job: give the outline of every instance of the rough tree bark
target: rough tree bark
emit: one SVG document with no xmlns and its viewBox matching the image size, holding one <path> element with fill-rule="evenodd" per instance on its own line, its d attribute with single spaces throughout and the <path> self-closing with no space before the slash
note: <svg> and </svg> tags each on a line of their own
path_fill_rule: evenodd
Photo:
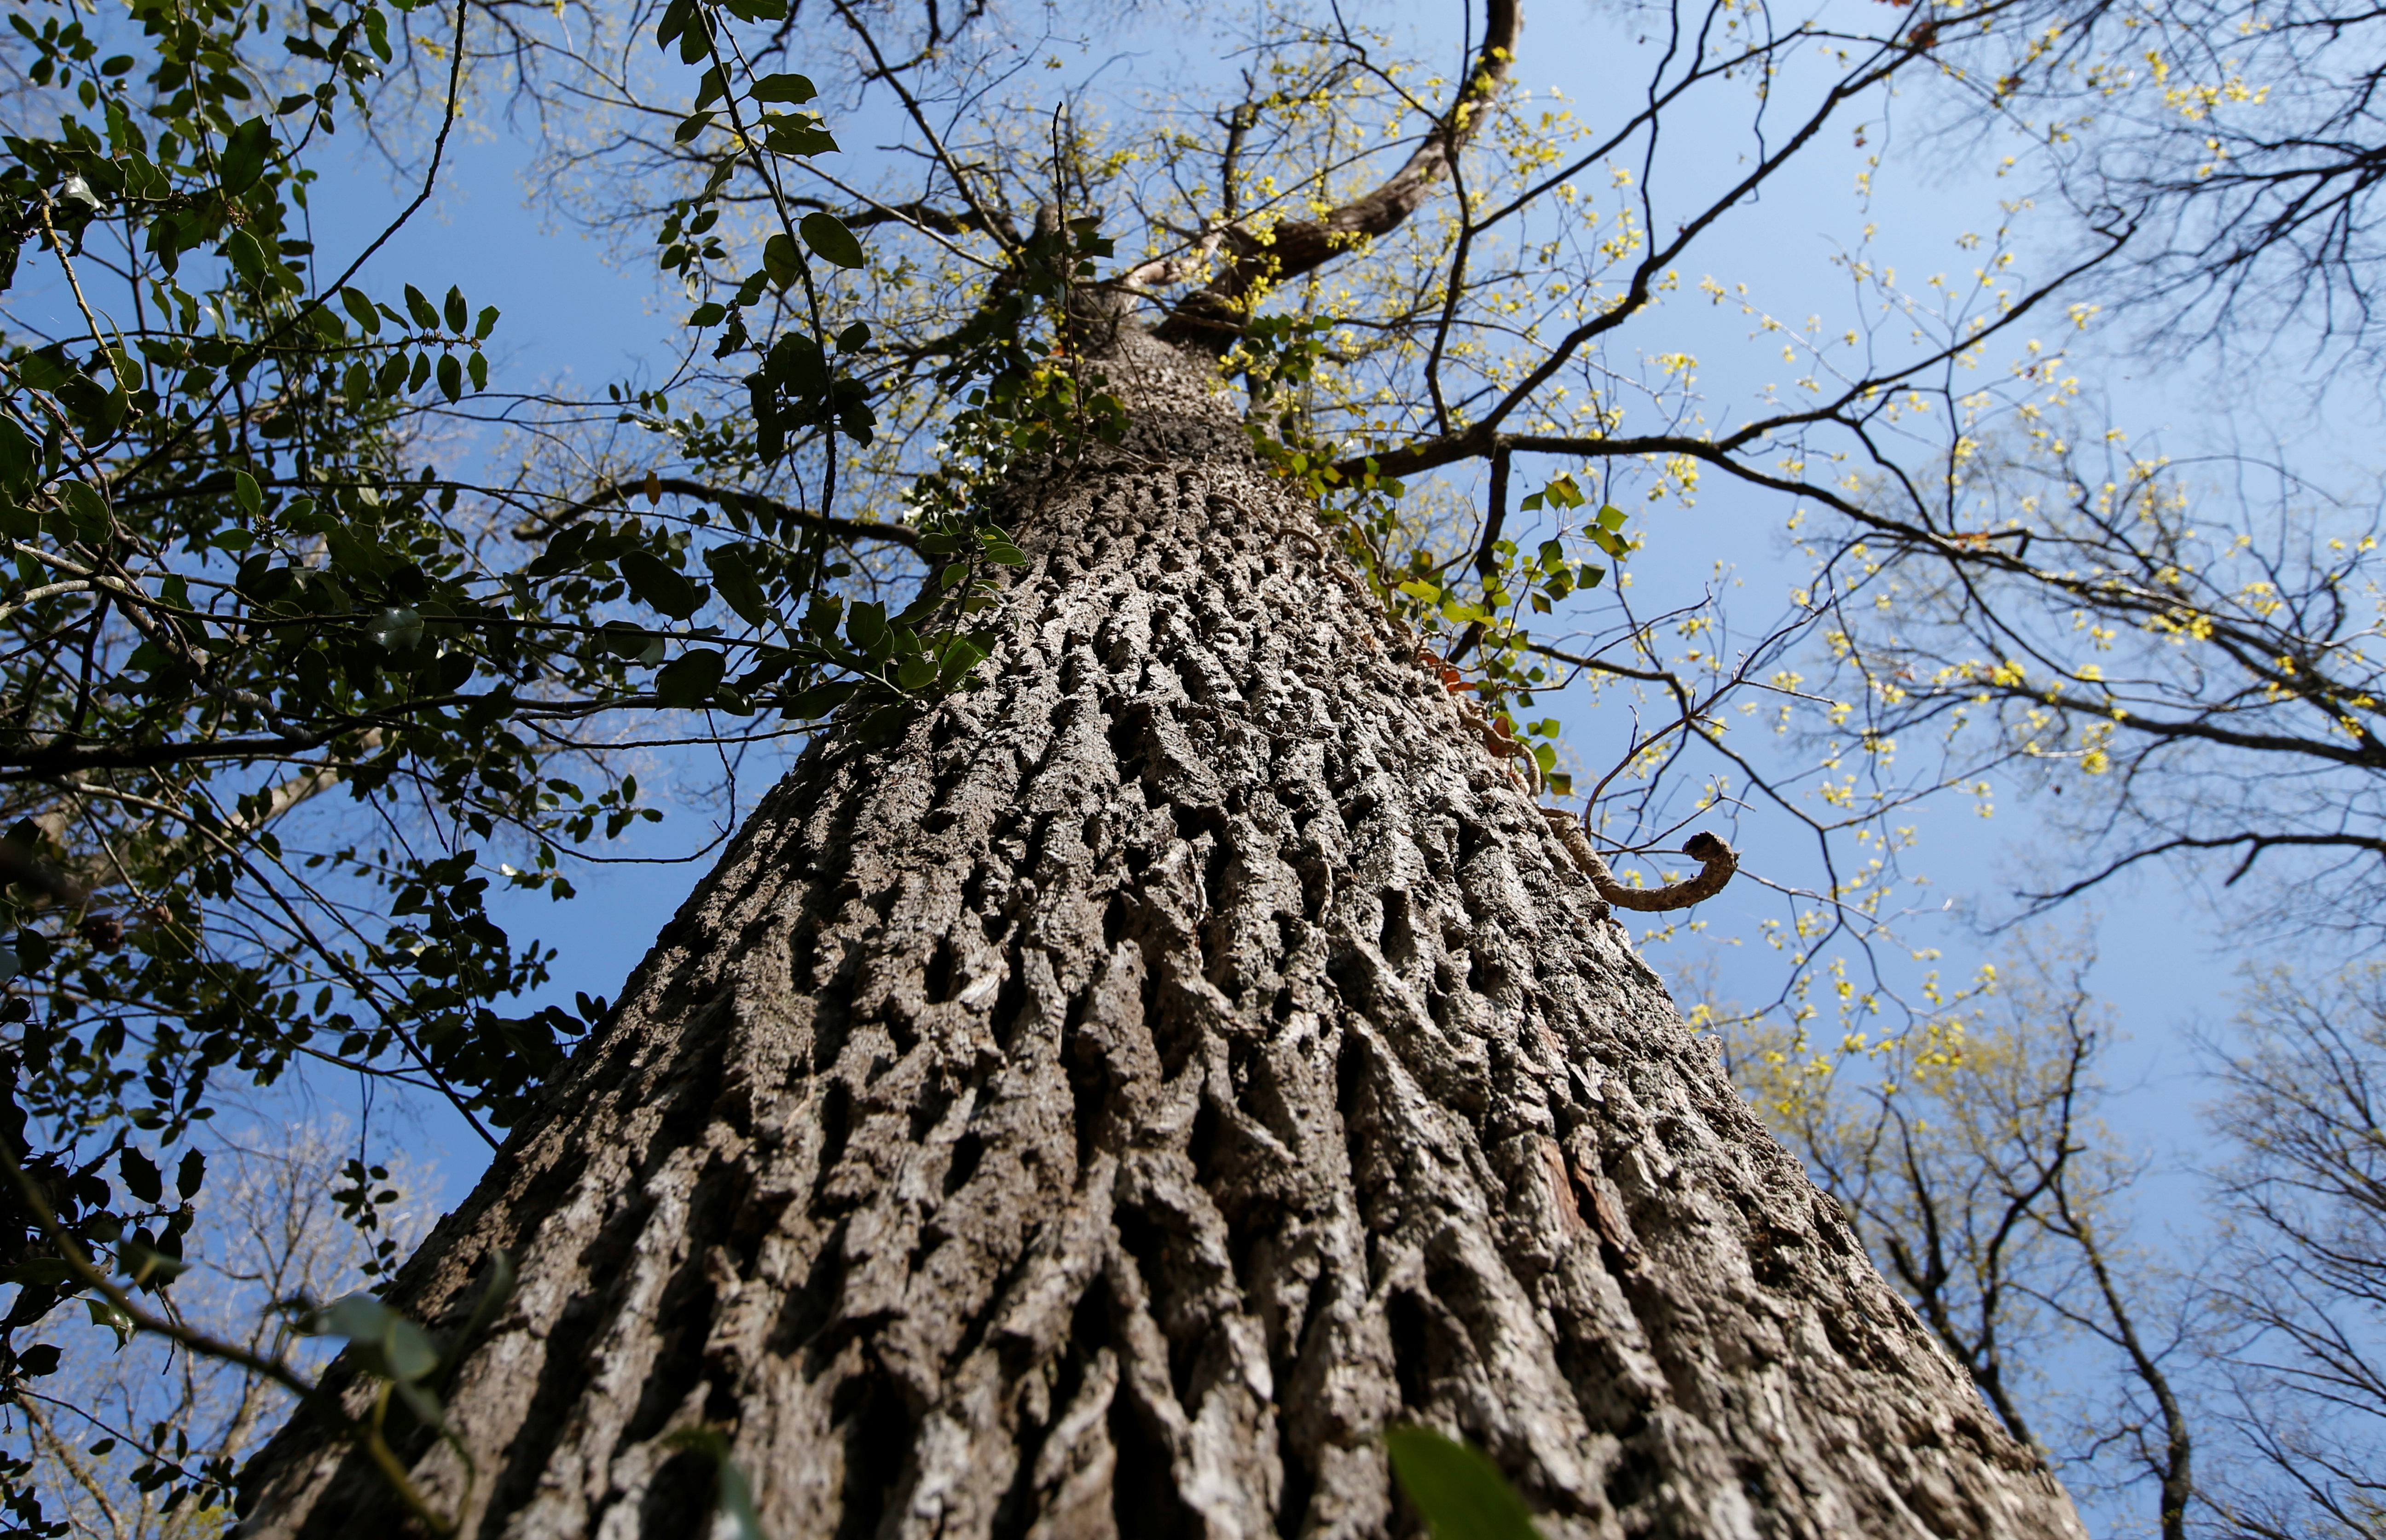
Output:
<svg viewBox="0 0 2386 1540">
<path fill-rule="evenodd" d="M 1551 1535 L 2082 1536 L 2042 1462 L 2008 1438 L 1864 1255 L 1839 1213 L 1754 1121 L 1542 818 L 1286 491 L 1258 471 L 1208 372 L 1136 333 L 1110 360 L 1136 422 L 1126 444 L 1023 491 L 1011 513 L 1030 554 L 988 687 L 940 705 L 884 748 L 828 733 L 770 795 L 484 1178 L 402 1273 L 394 1299 L 427 1321 L 459 1321 L 493 1247 L 518 1259 L 520 1289 L 448 1396 L 480 1474 L 419 1434 L 405 1450 L 420 1487 L 470 1535 L 686 1535 L 704 1522 L 713 1468 L 670 1435 L 702 1424 L 723 1430 L 772 1537 L 1373 1536 L 1410 1533 L 1377 1435 L 1413 1419 L 1477 1441 L 1511 1473 Z M 406 1525 L 375 1471 L 302 1413 L 245 1476 L 245 1534 L 360 1538 Z"/>
</svg>

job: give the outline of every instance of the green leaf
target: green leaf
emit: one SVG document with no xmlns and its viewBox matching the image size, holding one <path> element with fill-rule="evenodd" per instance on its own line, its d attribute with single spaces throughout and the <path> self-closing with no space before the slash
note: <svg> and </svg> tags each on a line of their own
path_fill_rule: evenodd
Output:
<svg viewBox="0 0 2386 1540">
<path fill-rule="evenodd" d="M 1385 1442 L 1401 1487 L 1427 1522 L 1434 1540 L 1539 1540 L 1539 1534 L 1521 1498 L 1488 1458 L 1473 1448 L 1420 1427 L 1402 1425 L 1386 1430 Z"/>
<path fill-rule="evenodd" d="M 866 261 L 859 242 L 842 221 L 824 212 L 813 212 L 804 217 L 798 228 L 810 250 L 835 265 L 850 269 L 863 268 Z"/>
<path fill-rule="evenodd" d="M 30 389 L 37 391 L 55 391 L 77 376 L 78 371 L 65 357 L 62 344 L 55 344 L 47 348 L 27 354 L 15 362 L 23 384 Z"/>
<path fill-rule="evenodd" d="M 378 576 L 387 566 L 386 554 L 377 545 L 359 539 L 345 526 L 333 522 L 320 530 L 334 567 L 354 576 Z M 384 612 L 384 620 L 399 611 Z"/>
<path fill-rule="evenodd" d="M 394 653 L 408 653 L 419 646 L 424 634 L 423 620 L 420 612 L 408 607 L 392 607 L 383 609 L 367 629 L 367 637 L 376 645 Z"/>
<path fill-rule="evenodd" d="M 263 510 L 260 488 L 248 471 L 236 470 L 233 473 L 233 498 L 237 506 L 253 518 L 261 516 Z"/>
<path fill-rule="evenodd" d="M 380 1301 L 366 1294 L 350 1294 L 313 1312 L 305 1327 L 312 1334 L 339 1336 L 351 1341 L 371 1341 L 380 1338 L 396 1314 Z"/>
<path fill-rule="evenodd" d="M 725 318 L 727 312 L 725 307 L 718 303 L 708 302 L 698 306 L 689 318 L 687 324 L 697 328 L 706 328 L 717 324 Z"/>
<path fill-rule="evenodd" d="M 381 327 L 381 315 L 368 296 L 355 287 L 345 287 L 341 292 L 341 303 L 365 335 L 377 335 Z"/>
<path fill-rule="evenodd" d="M 750 94 L 756 101 L 798 105 L 813 100 L 817 94 L 813 82 L 801 74 L 775 73 L 764 77 L 756 82 Z"/>
<path fill-rule="evenodd" d="M 607 649 L 615 655 L 643 665 L 651 666 L 661 663 L 667 647 L 667 639 L 623 621 L 607 621 L 598 632 Z"/>
<path fill-rule="evenodd" d="M 497 307 L 491 306 L 483 307 L 475 320 L 472 335 L 475 341 L 484 340 L 491 335 L 501 315 Z"/>
<path fill-rule="evenodd" d="M 138 1150 L 129 1146 L 120 1151 L 119 1158 L 119 1172 L 128 1192 L 140 1203 L 155 1205 L 161 1199 L 163 1189 L 163 1174 L 153 1161 Z"/>
<path fill-rule="evenodd" d="M 683 120 L 674 131 L 673 139 L 674 144 L 685 144 L 697 137 L 711 123 L 716 114 L 709 110 L 694 112 Z"/>
<path fill-rule="evenodd" d="M 98 1296 L 86 1300 L 86 1310 L 92 1324 L 107 1326 L 115 1332 L 119 1348 L 123 1346 L 135 1329 L 132 1318 L 109 1300 Z"/>
<path fill-rule="evenodd" d="M 765 120 L 764 146 L 775 153 L 801 157 L 823 155 L 836 151 L 839 147 L 834 136 L 813 119 L 773 115 Z"/>
<path fill-rule="evenodd" d="M 188 1263 L 135 1239 L 127 1239 L 118 1244 L 118 1262 L 125 1275 L 136 1285 L 170 1283 L 189 1268 Z"/>
<path fill-rule="evenodd" d="M 35 443 L 11 421 L 0 417 L 0 486 L 11 492 L 21 493 L 30 490 L 40 465 L 39 450 Z"/>
<path fill-rule="evenodd" d="M 438 312 L 427 296 L 412 284 L 408 284 L 403 291 L 409 314 L 419 327 L 426 331 L 437 331 L 439 323 Z"/>
<path fill-rule="evenodd" d="M 238 196 L 260 181 L 272 141 L 270 126 L 261 117 L 252 119 L 235 128 L 228 137 L 216 160 L 221 178 L 221 191 L 228 196 Z"/>
<path fill-rule="evenodd" d="M 772 283 L 784 291 L 793 282 L 800 269 L 801 261 L 799 253 L 794 242 L 785 232 L 772 235 L 766 243 L 763 257 L 764 270 Z"/>
<path fill-rule="evenodd" d="M 382 1340 L 384 1360 L 393 1378 L 402 1381 L 415 1381 L 425 1377 L 438 1367 L 439 1356 L 436 1347 L 421 1327 L 404 1316 L 391 1311 L 389 1324 Z"/>
<path fill-rule="evenodd" d="M 69 481 L 61 484 L 58 490 L 75 527 L 78 538 L 90 545 L 108 543 L 113 538 L 114 523 L 106 504 L 97 492 L 79 481 Z"/>
<path fill-rule="evenodd" d="M 236 228 L 226 236 L 223 248 L 226 258 L 240 276 L 249 283 L 256 284 L 263 278 L 266 269 L 266 257 L 262 246 L 247 230 Z"/>
<path fill-rule="evenodd" d="M 998 565 L 1011 566 L 1024 565 L 1029 558 L 1015 545 L 1006 532 L 996 527 L 988 526 L 979 530 L 979 537 L 986 559 Z"/>
<path fill-rule="evenodd" d="M 633 595 L 654 609 L 671 618 L 683 620 L 692 617 L 702 603 L 702 595 L 685 575 L 645 550 L 633 550 L 620 557 L 619 568 Z"/>
<path fill-rule="evenodd" d="M 500 1247 L 489 1253 L 487 1272 L 482 1293 L 464 1326 L 455 1335 L 443 1379 L 451 1378 L 458 1362 L 494 1321 L 515 1292 L 518 1279 L 509 1253 Z M 627 781 L 628 789 L 634 791 L 634 777 Z"/>
<path fill-rule="evenodd" d="M 946 647 L 938 670 L 938 682 L 948 689 L 956 684 L 975 667 L 989 656 L 987 650 L 967 637 L 955 637 Z"/>
<path fill-rule="evenodd" d="M 743 546 L 716 546 L 706 551 L 705 560 L 718 593 L 740 617 L 756 625 L 767 624 L 773 615 Z"/>
<path fill-rule="evenodd" d="M 655 692 L 661 704 L 672 708 L 692 708 L 703 705 L 718 687 L 725 670 L 725 657 L 715 649 L 702 648 L 688 650 L 659 670 L 655 682 Z"/>
<path fill-rule="evenodd" d="M 444 302 L 444 317 L 448 332 L 460 335 L 464 332 L 470 313 L 467 302 L 459 288 L 452 285 Z"/>
<path fill-rule="evenodd" d="M 481 391 L 486 388 L 488 367 L 486 356 L 483 353 L 476 351 L 468 356 L 465 366 L 466 371 L 474 391 Z"/>
<path fill-rule="evenodd" d="M 425 1423 L 436 1427 L 443 1422 L 437 1400 L 420 1383 L 440 1368 L 441 1357 L 436 1345 L 417 1323 L 368 1295 L 354 1293 L 311 1313 L 301 1325 L 310 1334 L 340 1336 L 350 1342 L 366 1370 L 394 1382 L 409 1409 Z"/>
<path fill-rule="evenodd" d="M 176 1183 L 179 1196 L 186 1200 L 195 1196 L 204 1183 L 206 1159 L 202 1152 L 195 1148 L 186 1152 L 178 1167 Z"/>
<path fill-rule="evenodd" d="M 458 402 L 462 393 L 462 367 L 460 361 L 451 353 L 443 353 L 437 361 L 436 371 L 441 391 L 450 403 Z"/>
<path fill-rule="evenodd" d="M 852 697 L 858 688 L 852 682 L 838 682 L 811 687 L 788 697 L 783 707 L 784 713 L 794 720 L 810 720 L 823 717 Z"/>
<path fill-rule="evenodd" d="M 848 640 L 857 650 L 875 660 L 883 659 L 892 649 L 892 636 L 886 622 L 885 606 L 871 602 L 858 602 L 852 606 L 847 619 L 846 632 Z"/>
</svg>

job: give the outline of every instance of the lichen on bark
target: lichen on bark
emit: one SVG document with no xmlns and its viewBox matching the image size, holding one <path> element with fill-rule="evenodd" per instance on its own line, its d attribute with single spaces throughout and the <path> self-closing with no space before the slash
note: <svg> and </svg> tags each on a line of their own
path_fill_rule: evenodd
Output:
<svg viewBox="0 0 2386 1540">
<path fill-rule="evenodd" d="M 1027 553 L 984 686 L 935 706 L 883 746 L 828 732 L 764 801 L 473 1193 L 400 1275 L 392 1299 L 431 1322 L 460 1321 L 494 1248 L 515 1258 L 521 1286 L 450 1386 L 449 1409 L 473 1462 L 417 1433 L 411 1479 L 474 1536 L 684 1534 L 706 1522 L 712 1471 L 675 1433 L 721 1429 L 774 1537 L 1373 1536 L 1410 1533 L 1378 1438 L 1388 1421 L 1416 1420 L 1476 1441 L 1510 1473 L 1551 1535 L 2080 1536 L 2071 1508 L 2037 1457 L 2006 1437 L 1792 1159 L 1761 1130 L 1514 777 L 1491 757 L 1287 490 L 1261 472 L 1208 372 L 1130 330 L 1107 362 L 1136 419 L 1126 443 L 1011 489 Z M 379 1475 L 302 1413 L 244 1478 L 245 1534 L 354 1537 L 404 1527 Z"/>
</svg>

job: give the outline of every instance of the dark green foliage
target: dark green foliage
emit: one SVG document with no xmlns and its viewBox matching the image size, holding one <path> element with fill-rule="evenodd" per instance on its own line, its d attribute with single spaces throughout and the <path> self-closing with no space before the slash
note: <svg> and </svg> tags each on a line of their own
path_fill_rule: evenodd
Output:
<svg viewBox="0 0 2386 1540">
<path fill-rule="evenodd" d="M 505 1008 L 546 981 L 551 950 L 509 935 L 491 913 L 493 883 L 569 899 L 568 854 L 659 816 L 583 726 L 618 712 L 702 712 L 697 733 L 790 732 L 846 707 L 872 734 L 893 732 L 921 702 L 963 687 L 991 645 L 975 620 L 993 603 L 991 568 L 1024 560 L 1006 532 L 953 500 L 919 529 L 885 525 L 883 545 L 923 546 L 938 578 L 906 609 L 850 593 L 869 521 L 832 518 L 837 442 L 871 440 L 870 390 L 852 372 L 871 329 L 823 321 L 823 284 L 869 259 L 837 216 L 786 211 L 760 262 L 690 319 L 755 360 L 750 419 L 687 429 L 683 460 L 732 484 L 785 457 L 831 468 L 815 509 L 676 482 L 666 511 L 656 482 L 534 491 L 426 461 L 414 425 L 486 389 L 499 314 L 441 276 L 375 294 L 354 280 L 374 241 L 318 254 L 306 208 L 337 129 L 369 113 L 374 83 L 409 34 L 453 48 L 461 15 L 386 0 L 308 6 L 299 32 L 262 31 L 268 13 L 217 0 L 127 0 L 103 16 L 19 9 L 7 19 L 27 80 L 58 109 L 57 132 L 6 136 L 0 175 L 0 289 L 56 294 L 82 321 L 66 340 L 0 338 L 0 1142 L 23 1178 L 0 1183 L 0 1280 L 18 1285 L 0 1330 L 0 1393 L 57 1369 L 58 1352 L 18 1339 L 72 1298 L 118 1333 L 149 1328 L 94 1290 L 78 1255 L 150 1292 L 170 1287 L 207 1171 L 190 1139 L 229 1085 L 272 1085 L 302 1069 L 376 1076 L 444 1097 L 494 1140 L 603 1010 Z M 723 13 L 706 0 L 672 0 L 657 37 L 702 73 L 683 143 L 730 119 L 786 157 L 835 150 L 801 75 L 745 81 L 714 52 Z M 701 282 L 729 256 L 714 231 L 732 157 L 658 231 L 662 267 Z M 386 1174 L 358 1159 L 338 1197 L 354 1222 L 376 1230 Z M 182 1500 L 220 1493 L 218 1477 L 161 1452 L 148 1472 Z M 661 394 L 614 391 L 624 422 L 681 432 Z M 46 1533 L 39 1503 L 0 1476 L 16 1524 Z M 727 17 L 783 19 L 779 0 L 728 0 Z M 382 1345 L 393 1384 L 421 1387 L 395 1337 Z M 276 102 L 253 99 L 254 81 L 295 82 Z"/>
</svg>

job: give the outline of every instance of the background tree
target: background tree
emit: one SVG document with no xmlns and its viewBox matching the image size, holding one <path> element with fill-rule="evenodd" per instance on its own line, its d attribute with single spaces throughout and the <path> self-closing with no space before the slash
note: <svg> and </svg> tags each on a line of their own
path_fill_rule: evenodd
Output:
<svg viewBox="0 0 2386 1540">
<path fill-rule="evenodd" d="M 2378 166 L 2386 133 L 2377 109 L 2380 51 L 2375 18 L 2353 6 L 2302 3 L 2258 8 L 2229 0 L 2107 4 L 2047 5 L 1982 47 L 1953 37 L 1941 51 L 1966 103 L 2053 147 L 2052 157 L 2028 171 L 2093 227 L 2131 226 L 2133 248 L 2103 289 L 2170 353 L 2209 343 L 2249 360 L 2283 343 L 2276 357 L 2287 363 L 2306 350 L 2367 363 L 2375 357 Z"/>
<path fill-rule="evenodd" d="M 2253 1454 L 2213 1496 L 2229 1525 L 2246 1534 L 2377 1534 L 2381 1521 L 2378 1440 L 2386 1413 L 2386 1337 L 2380 1337 L 2380 1274 L 2386 1258 L 2386 1188 L 2380 1184 L 2378 1073 L 2386 1053 L 2376 967 L 2372 964 L 2327 981 L 2258 974 L 2249 994 L 2243 1045 L 2226 1061 L 2214 1123 L 2238 1152 L 2223 1170 L 2224 1190 L 2240 1226 L 2231 1236 L 2235 1264 L 2220 1296 L 2244 1333 L 2228 1356 L 2230 1425 Z"/>
<path fill-rule="evenodd" d="M 2053 1452 L 2072 1484 L 2146 1488 L 2145 1510 L 2166 1540 L 2185 1535 L 2198 1518 L 2197 1412 L 2191 1381 L 2207 1347 L 2206 1300 L 2187 1296 L 2129 1237 L 2129 1200 L 2142 1171 L 2097 1116 L 2106 1092 L 2098 1073 L 2113 1031 L 2110 1009 L 2085 987 L 2093 957 L 2080 940 L 2025 933 L 1965 991 L 1931 992 L 1934 1013 L 1905 1032 L 1875 1032 L 1853 1011 L 1837 1037 L 1727 1012 L 1726 1060 L 1758 1108 L 1848 1211 L 1865 1244 L 2016 1437 Z M 2116 1374 L 2081 1373 L 2067 1341 L 2084 1338 L 2119 1365 Z"/>
<path fill-rule="evenodd" d="M 167 1339 L 135 1335 L 114 1356 L 78 1351 L 63 1340 L 75 1330 L 54 1321 L 44 1333 L 66 1368 L 21 1393 L 17 1405 L 27 1424 L 28 1483 L 53 1496 L 69 1532 L 127 1540 L 136 1536 L 214 1534 L 230 1521 L 228 1475 L 286 1415 L 291 1401 L 282 1387 L 237 1364 L 181 1351 Z M 353 1146 L 350 1129 L 335 1124 L 234 1131 L 213 1142 L 216 1172 L 187 1240 L 191 1270 L 172 1292 L 182 1320 L 259 1355 L 307 1348 L 292 1340 L 294 1321 L 282 1301 L 329 1300 L 368 1284 L 383 1259 L 377 1240 L 350 1222 L 333 1197 Z M 401 1164 L 381 1185 L 387 1240 L 409 1250 L 429 1226 L 420 1194 L 428 1171 Z"/>
</svg>

